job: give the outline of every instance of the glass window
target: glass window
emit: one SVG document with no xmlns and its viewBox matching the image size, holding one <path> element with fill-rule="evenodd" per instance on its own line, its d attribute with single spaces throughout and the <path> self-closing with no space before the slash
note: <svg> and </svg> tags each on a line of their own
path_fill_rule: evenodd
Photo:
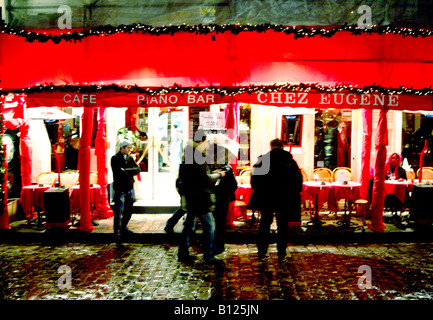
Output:
<svg viewBox="0 0 433 320">
<path fill-rule="evenodd" d="M 302 122 L 303 118 L 302 115 L 282 115 L 282 132 L 281 136 L 283 141 L 285 145 L 290 145 L 294 147 L 301 147 L 302 143 Z"/>
</svg>

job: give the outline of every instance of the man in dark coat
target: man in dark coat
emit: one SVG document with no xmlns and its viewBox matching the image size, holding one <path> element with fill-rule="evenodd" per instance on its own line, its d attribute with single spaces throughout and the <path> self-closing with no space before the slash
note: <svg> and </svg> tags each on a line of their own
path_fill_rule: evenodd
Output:
<svg viewBox="0 0 433 320">
<path fill-rule="evenodd" d="M 258 161 L 253 167 L 251 179 L 251 184 L 254 191 L 254 209 L 261 211 L 261 216 L 259 230 L 258 253 L 261 260 L 267 258 L 267 253 L 269 242 L 270 227 L 272 223 L 274 211 L 276 213 L 277 225 L 277 248 L 279 260 L 283 262 L 286 256 L 286 252 L 289 221 L 300 221 L 301 211 L 301 200 L 302 184 L 303 180 L 301 172 L 291 153 L 284 150 L 284 143 L 279 139 L 275 139 L 270 142 L 271 151 L 259 157 Z"/>
<path fill-rule="evenodd" d="M 140 173 L 140 168 L 129 153 L 130 153 L 132 142 L 124 140 L 119 143 L 120 148 L 119 152 L 111 158 L 111 165 L 113 173 L 114 203 L 114 223 L 113 227 L 116 238 L 116 242 L 120 247 L 125 233 L 131 233 L 133 232 L 126 227 L 132 215 L 133 205 L 135 201 L 134 182 L 134 176 Z"/>
<path fill-rule="evenodd" d="M 203 256 L 203 262 L 206 264 L 221 264 L 223 261 L 215 257 L 215 220 L 213 214 L 215 207 L 216 199 L 214 191 L 214 185 L 216 180 L 225 177 L 225 172 L 223 171 L 211 174 L 201 150 L 199 146 L 205 139 L 205 134 L 198 130 L 194 136 L 194 141 L 188 141 L 187 145 L 185 148 L 184 159 L 179 169 L 179 179 L 182 185 L 182 192 L 185 198 L 187 215 L 185 220 L 178 252 L 178 260 L 182 262 L 192 261 L 196 258 L 189 253 L 190 240 L 195 226 L 196 219 L 199 218 L 203 229 L 203 236 L 204 240 L 203 247 L 204 251 Z"/>
</svg>

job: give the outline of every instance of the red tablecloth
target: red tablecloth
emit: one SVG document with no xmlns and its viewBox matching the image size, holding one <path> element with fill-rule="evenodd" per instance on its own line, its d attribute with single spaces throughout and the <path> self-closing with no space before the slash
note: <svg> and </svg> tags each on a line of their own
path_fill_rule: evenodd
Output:
<svg viewBox="0 0 433 320">
<path fill-rule="evenodd" d="M 346 184 L 338 182 L 333 182 L 330 188 L 328 206 L 331 210 L 336 211 L 338 210 L 338 201 L 343 199 L 348 200 L 353 202 L 359 198 L 361 184 L 357 182 L 350 181 Z"/>
<path fill-rule="evenodd" d="M 247 206 L 249 202 L 253 191 L 253 190 L 250 184 L 238 184 L 238 186 L 236 192 L 235 191 L 236 200 L 244 201 Z M 235 206 L 235 201 L 234 201 L 229 204 L 229 208 L 228 210 L 226 224 L 232 226 L 235 219 L 241 215 L 239 208 Z"/>
<path fill-rule="evenodd" d="M 243 201 L 248 205 L 249 202 L 252 194 L 253 192 L 253 190 L 250 184 L 241 184 L 239 185 L 238 186 L 235 195 L 236 195 L 236 199 L 239 200 Z"/>
<path fill-rule="evenodd" d="M 303 183 L 302 202 L 303 203 L 307 200 L 311 200 L 319 209 L 322 208 L 324 203 L 328 202 L 329 195 L 329 191 L 331 186 L 331 183 L 327 182 L 323 185 L 319 182 L 311 181 L 307 181 Z M 317 199 L 316 198 L 317 195 Z M 317 204 L 316 201 L 317 200 Z"/>
<path fill-rule="evenodd" d="M 30 219 L 36 218 L 36 215 L 34 215 L 34 207 L 36 206 L 41 208 L 41 210 L 44 210 L 44 192 L 52 187 L 48 185 L 38 186 L 40 185 L 30 185 L 22 188 L 20 198 L 20 202 L 24 212 L 27 218 Z"/>
<path fill-rule="evenodd" d="M 71 205 L 72 210 L 77 211 L 81 210 L 80 209 L 80 188 L 79 184 L 74 186 L 70 187 L 69 194 Z M 90 203 L 95 206 L 98 202 L 101 194 L 101 189 L 100 185 L 98 185 L 94 184 L 94 185 L 90 187 Z"/>
<path fill-rule="evenodd" d="M 406 192 L 411 191 L 412 191 L 413 187 L 413 183 L 410 181 L 401 181 L 401 182 L 397 180 L 386 180 L 385 183 L 385 187 L 386 195 L 392 194 L 396 196 L 402 203 L 404 203 L 406 194 Z"/>
</svg>

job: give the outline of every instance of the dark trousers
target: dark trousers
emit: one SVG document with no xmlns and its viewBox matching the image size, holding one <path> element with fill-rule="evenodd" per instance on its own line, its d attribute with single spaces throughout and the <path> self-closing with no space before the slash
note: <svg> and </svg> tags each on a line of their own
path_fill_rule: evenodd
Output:
<svg viewBox="0 0 433 320">
<path fill-rule="evenodd" d="M 127 225 L 130 220 L 132 215 L 133 205 L 135 201 L 135 194 L 134 190 L 129 190 L 131 191 L 127 191 L 121 192 L 115 191 L 114 196 L 114 208 L 113 212 L 114 216 L 114 223 L 113 227 L 117 242 L 122 242 L 123 238 Z"/>
<path fill-rule="evenodd" d="M 166 226 L 168 228 L 173 229 L 178 222 L 186 213 L 186 211 L 184 211 L 181 207 L 177 209 L 173 214 L 167 221 Z"/>
<path fill-rule="evenodd" d="M 277 249 L 279 257 L 285 257 L 288 240 L 288 219 L 289 215 L 286 209 L 276 209 L 275 211 L 271 210 L 265 210 L 261 212 L 261 217 L 260 221 L 258 237 L 259 237 L 257 245 L 258 245 L 258 251 L 259 255 L 263 255 L 267 253 L 270 240 L 270 228 L 273 221 L 274 213 L 276 213 L 277 225 Z"/>
<path fill-rule="evenodd" d="M 215 225 L 215 248 L 216 254 L 219 254 L 225 251 L 225 239 L 227 220 L 227 215 L 229 206 L 229 202 L 220 200 L 222 201 L 217 201 L 216 209 L 214 213 Z"/>
</svg>

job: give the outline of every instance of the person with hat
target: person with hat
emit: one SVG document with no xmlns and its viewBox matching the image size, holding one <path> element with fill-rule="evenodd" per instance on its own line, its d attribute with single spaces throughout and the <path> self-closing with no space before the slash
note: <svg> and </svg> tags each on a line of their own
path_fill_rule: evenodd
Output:
<svg viewBox="0 0 433 320">
<path fill-rule="evenodd" d="M 200 220 L 203 230 L 203 263 L 211 265 L 223 264 L 223 260 L 216 258 L 215 241 L 215 221 L 213 213 L 215 209 L 215 203 L 216 199 L 214 191 L 214 185 L 217 179 L 224 177 L 226 172 L 221 170 L 211 173 L 207 164 L 202 143 L 207 139 L 204 131 L 199 129 L 194 135 L 193 140 L 188 141 L 184 151 L 184 158 L 179 168 L 179 179 L 182 185 L 182 191 L 185 201 L 186 217 L 183 228 L 181 239 L 179 244 L 178 261 L 183 262 L 189 262 L 195 260 L 195 256 L 189 253 L 190 242 L 197 218 Z"/>
<path fill-rule="evenodd" d="M 117 245 L 122 247 L 122 242 L 124 235 L 132 232 L 127 226 L 132 215 L 133 205 L 135 201 L 134 182 L 134 176 L 140 173 L 141 170 L 130 154 L 132 142 L 127 140 L 123 140 L 119 142 L 120 151 L 111 158 L 111 165 L 113 173 L 114 205 L 114 222 L 113 227 Z"/>
</svg>

